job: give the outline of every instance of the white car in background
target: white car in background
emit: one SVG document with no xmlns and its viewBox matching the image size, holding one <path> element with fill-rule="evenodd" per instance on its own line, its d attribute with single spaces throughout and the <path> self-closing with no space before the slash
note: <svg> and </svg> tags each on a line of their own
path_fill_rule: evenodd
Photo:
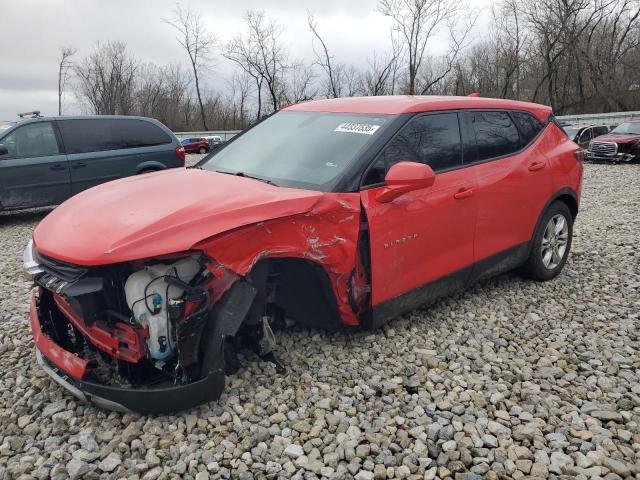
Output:
<svg viewBox="0 0 640 480">
<path fill-rule="evenodd" d="M 215 149 L 223 143 L 223 140 L 221 136 L 217 135 L 212 135 L 214 136 L 208 136 L 204 137 L 208 142 L 211 150 Z"/>
</svg>

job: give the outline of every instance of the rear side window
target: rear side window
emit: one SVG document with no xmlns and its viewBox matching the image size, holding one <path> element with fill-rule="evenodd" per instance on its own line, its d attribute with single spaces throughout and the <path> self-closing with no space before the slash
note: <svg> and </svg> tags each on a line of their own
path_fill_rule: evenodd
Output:
<svg viewBox="0 0 640 480">
<path fill-rule="evenodd" d="M 517 129 L 507 112 L 499 111 L 471 111 L 470 114 L 476 137 L 476 141 L 478 154 L 477 161 L 481 161 L 511 154 L 517 152 L 521 147 L 519 134 Z"/>
<path fill-rule="evenodd" d="M 171 143 L 172 139 L 162 129 L 150 122 L 142 120 L 132 119 L 76 119 L 59 121 L 59 125 L 62 133 L 67 153 L 82 153 L 123 149 L 158 145 Z"/>
<path fill-rule="evenodd" d="M 367 175 L 364 184 L 369 185 L 383 182 L 386 172 L 392 165 L 401 161 L 408 161 L 428 164 L 435 172 L 462 165 L 462 152 L 459 125 L 456 112 L 455 113 L 433 114 L 417 117 L 409 121 L 384 149 Z"/>
<path fill-rule="evenodd" d="M 510 113 L 520 132 L 522 140 L 522 146 L 528 145 L 542 130 L 544 128 L 542 123 L 530 113 L 524 112 L 513 111 Z"/>
</svg>

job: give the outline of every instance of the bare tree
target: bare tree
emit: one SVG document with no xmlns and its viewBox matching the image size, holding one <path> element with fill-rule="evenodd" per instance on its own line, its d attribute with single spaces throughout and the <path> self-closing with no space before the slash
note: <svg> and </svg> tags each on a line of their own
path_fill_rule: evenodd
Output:
<svg viewBox="0 0 640 480">
<path fill-rule="evenodd" d="M 233 117 L 233 129 L 244 128 L 248 122 L 247 121 L 247 105 L 251 87 L 251 76 L 243 70 L 239 72 L 235 71 L 228 83 L 230 92 L 230 98 L 234 114 Z"/>
<path fill-rule="evenodd" d="M 297 62 L 287 68 L 285 77 L 281 103 L 292 104 L 313 99 L 317 93 L 317 88 L 313 87 L 313 82 L 315 75 L 312 67 L 301 62 Z"/>
<path fill-rule="evenodd" d="M 270 98 L 272 110 L 277 111 L 282 96 L 283 76 L 287 65 L 288 53 L 281 40 L 283 27 L 273 20 L 267 17 L 263 11 L 251 10 L 246 13 L 245 17 L 247 28 L 246 36 L 240 33 L 227 45 L 225 56 L 239 66 L 255 80 L 258 97 L 258 118 L 260 118 L 262 106 L 262 89 L 265 88 Z"/>
<path fill-rule="evenodd" d="M 62 103 L 64 91 L 68 78 L 73 66 L 71 58 L 77 52 L 76 48 L 69 46 L 60 48 L 60 54 L 58 78 L 58 115 L 62 116 Z"/>
<path fill-rule="evenodd" d="M 313 50 L 316 56 L 316 63 L 320 66 L 327 76 L 327 87 L 328 97 L 333 98 L 337 98 L 341 96 L 341 89 L 336 77 L 336 73 L 332 64 L 333 58 L 329 53 L 328 49 L 318 30 L 318 25 L 312 13 L 308 12 L 307 15 L 307 21 L 311 31 L 320 44 L 322 52 L 318 53 L 312 43 Z"/>
<path fill-rule="evenodd" d="M 240 33 L 237 37 L 230 41 L 226 48 L 225 57 L 238 65 L 245 74 L 250 77 L 255 85 L 257 99 L 256 118 L 258 121 L 262 115 L 262 87 L 264 80 L 257 65 L 259 61 L 259 53 L 256 45 L 249 43 Z"/>
<path fill-rule="evenodd" d="M 453 21 L 461 10 L 466 8 L 463 2 L 452 0 L 379 0 L 378 9 L 384 15 L 392 19 L 395 27 L 404 40 L 407 56 L 407 68 L 408 80 L 407 93 L 412 95 L 416 93 L 416 78 L 421 68 L 429 42 L 443 24 Z"/>
<path fill-rule="evenodd" d="M 98 43 L 93 53 L 75 65 L 74 71 L 78 80 L 78 89 L 77 93 L 80 99 L 88 103 L 91 111 L 96 114 L 128 114 L 134 110 L 134 95 L 136 75 L 138 68 L 138 61 L 126 53 L 126 44 L 122 42 L 109 42 L 102 45 Z"/>
<path fill-rule="evenodd" d="M 200 80 L 200 72 L 207 64 L 211 59 L 212 51 L 216 43 L 216 39 L 208 30 L 203 21 L 201 14 L 197 11 L 190 8 L 183 9 L 179 4 L 177 4 L 172 18 L 164 21 L 177 30 L 179 34 L 177 38 L 178 43 L 184 48 L 188 55 L 192 67 L 195 84 L 196 93 L 200 110 L 201 119 L 204 130 L 208 130 L 203 102 L 201 93 Z"/>
<path fill-rule="evenodd" d="M 459 23 L 457 18 L 450 18 L 446 21 L 448 30 L 450 35 L 450 40 L 448 52 L 444 55 L 432 61 L 423 72 L 424 76 L 421 83 L 420 94 L 439 93 L 443 91 L 440 84 L 448 77 L 453 70 L 458 59 L 462 51 L 468 47 L 471 30 L 474 28 L 477 17 L 474 13 L 470 13 L 462 19 L 463 21 Z M 436 91 L 440 86 L 440 92 Z"/>
<path fill-rule="evenodd" d="M 364 95 L 373 96 L 384 95 L 391 94 L 391 82 L 393 71 L 393 65 L 394 59 L 389 60 L 385 58 L 381 60 L 374 52 L 371 58 L 368 59 L 366 68 L 362 74 L 361 79 L 362 85 L 361 90 Z"/>
<path fill-rule="evenodd" d="M 610 6 L 600 22 L 592 28 L 575 43 L 582 54 L 583 62 L 586 66 L 585 74 L 593 89 L 592 96 L 598 97 L 600 102 L 599 108 L 609 110 L 629 110 L 634 99 L 637 99 L 637 93 L 633 95 L 640 79 L 640 66 L 638 62 L 640 53 L 640 3 L 636 0 L 620 0 Z M 578 85 L 583 87 L 586 80 Z"/>
<path fill-rule="evenodd" d="M 539 66 L 542 73 L 537 80 L 532 98 L 535 101 L 546 100 L 555 110 L 560 112 L 567 107 L 566 101 L 560 98 L 560 92 L 565 91 L 563 97 L 567 98 L 566 91 L 567 81 L 571 82 L 571 76 L 577 72 L 570 72 L 566 67 L 575 60 L 571 55 L 574 45 L 584 34 L 597 26 L 606 15 L 606 9 L 617 0 L 537 0 L 533 2 L 525 3 L 523 7 L 523 13 L 531 33 L 534 37 L 534 46 L 541 61 Z"/>
</svg>

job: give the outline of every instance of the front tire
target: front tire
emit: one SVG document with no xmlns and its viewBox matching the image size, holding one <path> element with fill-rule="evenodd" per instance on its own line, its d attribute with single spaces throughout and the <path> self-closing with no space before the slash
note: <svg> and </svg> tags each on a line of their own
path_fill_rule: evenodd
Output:
<svg viewBox="0 0 640 480">
<path fill-rule="evenodd" d="M 207 152 L 207 150 L 203 147 L 202 147 L 199 149 L 199 153 L 202 154 L 208 153 Z"/>
<path fill-rule="evenodd" d="M 529 257 L 521 270 L 525 277 L 538 281 L 548 281 L 559 275 L 567 260 L 571 248 L 573 233 L 573 217 L 567 205 L 561 201 L 555 201 L 544 213 L 532 239 L 532 244 Z"/>
</svg>

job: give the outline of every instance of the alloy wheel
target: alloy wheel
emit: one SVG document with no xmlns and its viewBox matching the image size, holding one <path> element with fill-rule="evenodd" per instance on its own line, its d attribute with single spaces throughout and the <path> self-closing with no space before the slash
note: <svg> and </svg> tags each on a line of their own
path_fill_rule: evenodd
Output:
<svg viewBox="0 0 640 480">
<path fill-rule="evenodd" d="M 561 214 L 556 214 L 548 222 L 542 238 L 541 253 L 543 265 L 549 270 L 553 270 L 560 264 L 566 253 L 569 234 L 569 229 L 567 219 Z"/>
</svg>

